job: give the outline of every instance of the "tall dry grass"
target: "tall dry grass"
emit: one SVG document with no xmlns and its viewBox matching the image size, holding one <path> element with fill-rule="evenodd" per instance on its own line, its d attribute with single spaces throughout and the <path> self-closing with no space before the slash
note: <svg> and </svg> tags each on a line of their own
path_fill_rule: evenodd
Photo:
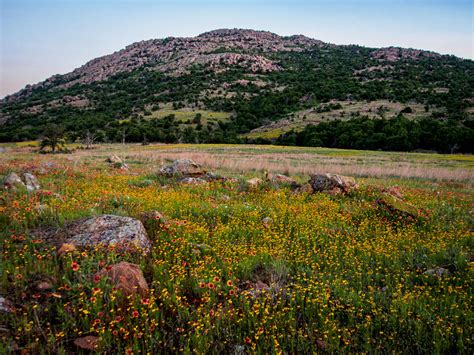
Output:
<svg viewBox="0 0 474 355">
<path fill-rule="evenodd" d="M 129 162 L 143 163 L 145 169 L 152 170 L 175 159 L 189 158 L 201 164 L 210 170 L 230 171 L 237 173 L 262 172 L 266 170 L 273 173 L 287 173 L 293 175 L 308 175 L 312 173 L 334 173 L 354 176 L 375 177 L 382 178 L 386 177 L 419 178 L 431 179 L 441 181 L 462 181 L 470 183 L 474 182 L 474 164 L 441 158 L 437 159 L 427 155 L 411 154 L 376 152 L 346 154 L 342 151 L 334 150 L 333 154 L 319 154 L 316 149 L 314 153 L 289 147 L 288 152 L 284 152 L 285 148 L 281 147 L 273 153 L 268 147 L 254 146 L 243 146 L 217 145 L 213 146 L 185 145 L 161 145 L 149 146 L 112 144 L 99 146 L 92 150 L 77 150 L 72 154 L 51 156 L 34 154 L 26 148 L 9 150 L 8 154 L 1 154 L 0 161 L 26 155 L 31 156 L 34 161 L 63 160 L 68 166 L 75 167 L 91 160 L 100 160 L 111 154 L 116 154 Z"/>
<path fill-rule="evenodd" d="M 363 157 L 359 156 L 337 157 L 305 153 L 300 154 L 290 153 L 255 153 L 251 154 L 239 152 L 237 147 L 235 151 L 220 152 L 198 151 L 164 151 L 142 150 L 126 152 L 126 158 L 158 165 L 167 164 L 170 160 L 189 158 L 210 169 L 216 170 L 220 169 L 241 172 L 255 171 L 284 172 L 293 175 L 307 175 L 318 172 L 323 173 L 333 173 L 357 176 L 386 177 L 429 178 L 427 179 L 454 181 L 474 181 L 474 171 L 470 169 L 441 166 L 436 166 L 433 160 L 395 161 L 390 157 L 381 155 Z"/>
</svg>

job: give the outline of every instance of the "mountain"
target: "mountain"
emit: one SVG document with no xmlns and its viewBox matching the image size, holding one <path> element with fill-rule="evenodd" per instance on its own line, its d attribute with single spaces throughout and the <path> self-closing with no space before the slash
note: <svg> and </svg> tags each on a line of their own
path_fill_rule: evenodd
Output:
<svg viewBox="0 0 474 355">
<path fill-rule="evenodd" d="M 409 139 L 412 130 L 421 130 L 423 134 L 431 135 L 433 130 L 445 132 L 436 143 L 421 141 L 410 146 L 360 146 L 363 138 L 346 140 L 343 146 L 365 149 L 379 148 L 400 150 L 423 149 L 471 151 L 472 147 L 469 143 L 474 125 L 474 61 L 421 50 L 390 47 L 377 49 L 351 45 L 334 45 L 300 35 L 283 37 L 270 32 L 238 29 L 222 29 L 204 33 L 196 37 L 155 39 L 134 43 L 119 51 L 93 60 L 67 74 L 53 76 L 40 83 L 30 85 L 0 101 L 0 141 L 36 140 L 53 124 L 63 127 L 71 140 L 79 139 L 88 132 L 95 132 L 99 140 L 111 141 L 206 142 L 281 142 L 287 144 L 311 144 L 296 137 L 309 129 L 339 130 L 356 120 L 387 130 L 386 124 L 405 125 Z M 340 133 L 334 137 L 313 140 L 313 144 L 341 146 Z M 455 136 L 446 139 L 446 130 Z M 352 136 L 357 132 L 344 132 Z"/>
</svg>

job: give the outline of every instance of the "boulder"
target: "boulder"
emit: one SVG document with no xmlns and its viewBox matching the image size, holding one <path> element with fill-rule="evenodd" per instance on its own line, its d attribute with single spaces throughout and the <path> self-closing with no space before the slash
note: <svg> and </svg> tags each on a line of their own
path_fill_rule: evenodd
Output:
<svg viewBox="0 0 474 355">
<path fill-rule="evenodd" d="M 28 191 L 34 191 L 40 189 L 40 187 L 39 183 L 37 179 L 33 174 L 29 173 L 24 173 L 23 176 L 23 180 L 25 184 Z"/>
<path fill-rule="evenodd" d="M 213 181 L 220 180 L 225 181 L 226 179 L 226 178 L 216 174 L 213 172 L 206 172 L 202 177 L 202 179 L 205 179 L 207 181 Z"/>
<path fill-rule="evenodd" d="M 44 280 L 38 282 L 35 287 L 36 290 L 41 292 L 48 291 L 53 289 L 53 286 L 51 282 Z"/>
<path fill-rule="evenodd" d="M 13 312 L 15 307 L 11 301 L 2 296 L 0 296 L 0 312 L 8 313 L 12 313 Z"/>
<path fill-rule="evenodd" d="M 295 194 L 310 194 L 314 193 L 314 190 L 311 184 L 309 183 L 307 183 L 303 185 L 296 188 L 294 191 Z"/>
<path fill-rule="evenodd" d="M 128 171 L 130 170 L 129 166 L 125 163 L 117 163 L 113 165 L 115 166 L 113 167 L 115 167 L 123 171 Z"/>
<path fill-rule="evenodd" d="M 25 189 L 30 192 L 40 189 L 39 183 L 37 179 L 33 174 L 29 173 L 24 173 L 20 179 L 20 176 L 13 172 L 11 172 L 5 177 L 3 185 L 5 189 L 10 190 Z"/>
<path fill-rule="evenodd" d="M 426 270 L 424 273 L 426 275 L 440 278 L 443 277 L 450 276 L 450 271 L 447 269 L 440 267 L 434 267 L 436 268 Z"/>
<path fill-rule="evenodd" d="M 190 185 L 200 185 L 205 184 L 208 182 L 205 180 L 200 178 L 196 178 L 189 177 L 179 180 L 180 183 Z"/>
<path fill-rule="evenodd" d="M 377 204 L 392 213 L 399 213 L 403 215 L 408 216 L 415 218 L 419 216 L 418 209 L 412 205 L 409 204 L 394 196 L 387 193 L 382 193 L 377 200 Z"/>
<path fill-rule="evenodd" d="M 358 189 L 358 186 L 354 178 L 335 174 L 311 174 L 309 183 L 315 192 L 328 192 L 336 194 L 341 193 L 345 194 Z"/>
<path fill-rule="evenodd" d="M 248 180 L 247 179 L 247 184 L 252 188 L 256 188 L 264 183 L 264 181 L 262 179 L 258 178 L 253 178 Z"/>
<path fill-rule="evenodd" d="M 14 172 L 10 172 L 5 178 L 3 184 L 4 188 L 8 190 L 12 190 L 23 189 L 27 187 L 25 185 L 19 176 Z"/>
<path fill-rule="evenodd" d="M 177 159 L 179 160 L 174 160 L 172 164 L 168 166 L 162 167 L 159 172 L 159 175 L 164 175 L 170 177 L 176 175 L 186 177 L 195 177 L 204 175 L 206 173 L 200 165 L 189 159 Z"/>
<path fill-rule="evenodd" d="M 131 296 L 139 295 L 142 297 L 147 297 L 149 289 L 148 285 L 139 266 L 139 265 L 126 262 L 122 262 L 110 266 L 102 270 L 97 274 L 100 278 L 104 278 L 117 290 L 121 291 L 122 295 L 126 297 Z"/>
<path fill-rule="evenodd" d="M 191 177 L 187 177 L 180 180 L 178 181 L 183 184 L 194 185 L 198 185 L 207 183 L 207 181 L 203 179 L 199 178 Z"/>
<path fill-rule="evenodd" d="M 270 286 L 267 284 L 259 280 L 257 282 L 253 283 L 250 284 L 250 288 L 249 293 L 255 298 L 260 296 L 266 293 L 270 293 L 272 291 Z"/>
<path fill-rule="evenodd" d="M 403 199 L 404 197 L 404 196 L 399 186 L 390 186 L 392 187 L 385 188 L 381 191 L 384 193 L 386 193 L 395 197 L 399 199 Z"/>
<path fill-rule="evenodd" d="M 294 186 L 297 185 L 297 182 L 293 179 L 285 175 L 279 174 L 275 174 L 277 175 L 273 175 L 271 179 L 272 182 L 278 184 L 286 184 Z"/>
<path fill-rule="evenodd" d="M 98 348 L 99 342 L 99 338 L 100 337 L 88 335 L 90 336 L 81 337 L 74 340 L 74 344 L 79 348 L 87 350 L 95 350 Z"/>
<path fill-rule="evenodd" d="M 123 164 L 123 162 L 121 158 L 120 158 L 116 155 L 113 155 L 109 156 L 106 160 L 106 162 L 113 164 Z"/>
<path fill-rule="evenodd" d="M 76 246 L 116 245 L 121 246 L 131 246 L 149 251 L 151 244 L 149 240 L 145 229 L 143 225 L 139 220 L 132 218 L 113 215 L 100 215 L 102 216 L 92 217 L 74 222 L 67 227 L 67 232 L 68 236 L 65 241 Z"/>
</svg>

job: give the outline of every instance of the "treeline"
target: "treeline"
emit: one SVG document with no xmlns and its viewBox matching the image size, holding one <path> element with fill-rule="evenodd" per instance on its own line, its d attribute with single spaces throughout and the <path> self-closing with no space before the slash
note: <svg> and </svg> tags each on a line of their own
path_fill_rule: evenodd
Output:
<svg viewBox="0 0 474 355">
<path fill-rule="evenodd" d="M 410 120 L 401 115 L 390 119 L 371 119 L 367 117 L 354 118 L 346 121 L 338 120 L 327 122 L 323 122 L 317 125 L 309 125 L 299 132 L 292 130 L 280 136 L 275 143 L 279 145 L 343 148 L 349 149 L 397 151 L 431 150 L 441 153 L 474 153 L 474 121 L 467 121 L 463 124 L 458 121 L 452 120 L 441 121 L 432 119 Z"/>
</svg>

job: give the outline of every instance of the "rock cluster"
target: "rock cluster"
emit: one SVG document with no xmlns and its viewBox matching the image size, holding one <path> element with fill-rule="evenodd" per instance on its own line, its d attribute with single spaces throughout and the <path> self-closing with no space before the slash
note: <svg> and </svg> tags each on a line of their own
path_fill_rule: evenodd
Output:
<svg viewBox="0 0 474 355">
<path fill-rule="evenodd" d="M 4 179 L 3 185 L 5 189 L 10 190 L 25 189 L 30 192 L 40 189 L 40 185 L 37 179 L 33 174 L 29 173 L 22 173 L 21 177 L 14 172 L 10 172 Z"/>
<path fill-rule="evenodd" d="M 155 39 L 133 43 L 125 48 L 112 54 L 93 59 L 84 65 L 65 75 L 55 75 L 40 83 L 33 85 L 29 85 L 19 92 L 6 98 L 9 102 L 28 95 L 36 88 L 50 88 L 54 87 L 65 88 L 78 84 L 88 84 L 98 81 L 103 81 L 121 72 L 129 72 L 149 64 L 153 70 L 178 74 L 186 71 L 188 67 L 198 64 L 208 65 L 212 70 L 220 70 L 223 65 L 237 63 L 242 54 L 235 53 L 249 51 L 258 47 L 260 55 L 247 54 L 243 57 L 250 72 L 257 71 L 271 71 L 279 69 L 279 65 L 264 55 L 282 51 L 302 51 L 317 46 L 324 46 L 323 42 L 300 35 L 283 37 L 270 32 L 239 29 L 223 29 L 204 33 L 196 37 L 184 38 L 169 37 L 164 39 Z M 90 104 L 79 98 L 75 97 L 66 103 L 72 103 L 80 105 Z M 225 48 L 224 54 L 218 52 Z"/>
</svg>

